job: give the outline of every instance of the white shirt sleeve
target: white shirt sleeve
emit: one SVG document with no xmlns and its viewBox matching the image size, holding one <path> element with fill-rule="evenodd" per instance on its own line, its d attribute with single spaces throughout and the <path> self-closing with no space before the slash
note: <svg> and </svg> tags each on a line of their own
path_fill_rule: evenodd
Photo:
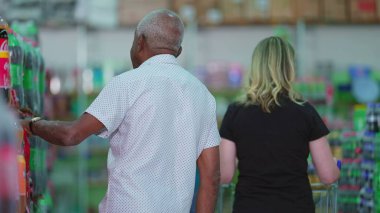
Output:
<svg viewBox="0 0 380 213">
<path fill-rule="evenodd" d="M 204 149 L 216 146 L 219 146 L 220 144 L 221 139 L 219 133 L 217 125 L 217 122 L 215 118 L 211 125 L 211 128 L 209 132 L 208 139 L 206 142 Z"/>
<path fill-rule="evenodd" d="M 122 82 L 119 82 L 117 78 L 113 78 L 103 89 L 86 111 L 100 121 L 107 128 L 97 135 L 104 138 L 107 138 L 116 131 L 125 117 L 128 108 L 127 91 L 124 91 L 126 87 L 124 87 Z"/>
<path fill-rule="evenodd" d="M 200 155 L 203 150 L 209 148 L 217 146 L 219 146 L 221 140 L 218 129 L 216 115 L 216 104 L 214 99 L 213 98 L 212 105 L 213 110 L 212 113 L 212 117 L 209 124 L 208 131 L 205 131 L 206 135 L 207 133 L 206 137 L 202 137 L 206 139 L 205 141 L 202 141 L 202 147 L 199 151 L 198 149 L 198 156 Z"/>
</svg>

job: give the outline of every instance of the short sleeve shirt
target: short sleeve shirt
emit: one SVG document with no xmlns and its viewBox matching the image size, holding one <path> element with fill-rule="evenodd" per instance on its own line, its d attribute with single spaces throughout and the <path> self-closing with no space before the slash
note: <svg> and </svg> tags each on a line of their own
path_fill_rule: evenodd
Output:
<svg viewBox="0 0 380 213">
<path fill-rule="evenodd" d="M 223 120 L 220 131 L 221 137 L 225 138 L 232 141 L 236 144 L 239 174 L 238 183 L 236 191 L 236 200 L 234 208 L 237 212 L 314 212 L 314 206 L 309 182 L 307 174 L 307 160 L 309 153 L 309 142 L 320 138 L 328 134 L 329 131 L 321 118 L 312 105 L 307 102 L 301 105 L 295 103 L 287 99 L 285 99 L 281 106 L 276 108 L 270 113 L 265 113 L 258 105 L 251 105 L 247 106 L 236 103 L 230 105 Z"/>
<path fill-rule="evenodd" d="M 204 149 L 220 145 L 220 137 L 217 127 L 215 111 L 216 107 L 214 98 L 203 84 L 179 65 L 173 55 L 158 55 L 149 59 L 138 68 L 124 73 L 115 77 L 106 86 L 86 111 L 104 124 L 105 128 L 99 135 L 110 139 L 110 147 L 107 166 L 108 170 L 108 187 L 107 192 L 99 207 L 99 212 L 130 212 L 135 213 L 144 212 L 148 213 L 161 212 L 189 212 L 194 192 L 194 180 L 196 173 L 196 160 Z"/>
</svg>

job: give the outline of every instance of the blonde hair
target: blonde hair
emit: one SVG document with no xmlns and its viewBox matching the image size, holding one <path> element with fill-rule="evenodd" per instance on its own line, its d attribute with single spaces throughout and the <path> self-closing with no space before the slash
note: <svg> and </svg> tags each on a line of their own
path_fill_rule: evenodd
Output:
<svg viewBox="0 0 380 213">
<path fill-rule="evenodd" d="M 260 106 L 264 112 L 270 113 L 275 106 L 280 106 L 280 97 L 287 97 L 292 101 L 298 104 L 302 104 L 300 97 L 293 89 L 292 84 L 295 78 L 295 55 L 294 50 L 290 43 L 280 38 L 281 37 L 272 36 L 261 41 L 256 47 L 252 56 L 252 62 L 248 89 L 247 90 L 247 98 L 245 102 L 247 104 L 256 104 Z"/>
</svg>

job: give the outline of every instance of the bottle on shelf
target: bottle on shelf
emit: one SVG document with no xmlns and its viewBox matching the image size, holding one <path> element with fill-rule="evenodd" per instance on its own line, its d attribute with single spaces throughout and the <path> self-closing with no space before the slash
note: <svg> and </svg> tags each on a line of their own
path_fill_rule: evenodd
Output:
<svg viewBox="0 0 380 213">
<path fill-rule="evenodd" d="M 376 119 L 377 125 L 378 126 L 377 129 L 380 130 L 380 103 L 376 103 L 375 106 Z"/>
<path fill-rule="evenodd" d="M 380 212 L 380 165 L 378 162 L 376 165 L 374 176 L 374 196 L 375 208 L 375 212 Z"/>
<path fill-rule="evenodd" d="M 40 106 L 41 98 L 39 91 L 39 74 L 40 66 L 39 53 L 36 48 L 36 44 L 34 41 L 32 44 L 32 62 L 31 67 L 32 65 L 33 87 L 34 85 L 33 94 L 33 104 L 32 108 L 33 112 L 37 115 L 39 115 L 41 114 L 40 110 Z"/>
<path fill-rule="evenodd" d="M 26 162 L 24 154 L 24 131 L 22 127 L 17 123 L 16 122 L 14 126 L 14 130 L 16 133 L 16 143 L 17 157 L 18 173 L 18 177 L 19 195 L 18 212 L 25 212 L 25 210 L 27 206 L 27 193 L 26 195 L 27 188 L 27 184 L 26 186 L 27 181 L 26 166 Z"/>
<path fill-rule="evenodd" d="M 8 25 L 6 21 L 0 16 L 0 94 L 1 98 L 5 100 L 7 102 L 9 102 L 9 93 L 10 83 L 9 64 L 9 60 L 8 39 L 8 34 L 7 29 L 8 31 Z"/>
<path fill-rule="evenodd" d="M 12 126 L 16 121 L 12 113 L 6 105 L 3 100 L 0 99 L 0 111 L 2 114 L 0 121 L 0 213 L 12 213 L 16 212 L 18 200 L 18 183 L 17 178 L 18 170 L 17 163 L 16 138 L 16 134 L 15 130 Z"/>
<path fill-rule="evenodd" d="M 369 103 L 367 106 L 367 130 L 371 132 L 375 132 L 375 133 L 379 132 L 378 117 L 378 115 L 376 111 L 376 105 L 373 103 Z"/>
<path fill-rule="evenodd" d="M 33 79 L 33 65 L 32 67 L 33 59 L 33 53 L 31 45 L 25 42 L 24 41 L 22 46 L 24 49 L 24 60 L 23 67 L 24 65 L 23 74 L 23 85 L 25 97 L 25 102 L 26 108 L 30 109 L 28 110 L 33 110 L 34 102 L 34 91 L 35 87 Z"/>
<path fill-rule="evenodd" d="M 15 103 L 15 105 L 19 108 L 23 108 L 25 107 L 24 100 L 24 94 L 22 81 L 23 59 L 23 51 L 20 45 L 20 43 L 19 39 L 16 34 L 12 32 L 8 34 L 9 44 L 10 69 L 11 85 L 11 98 Z"/>
<path fill-rule="evenodd" d="M 370 159 L 374 160 L 375 158 L 375 143 L 374 141 L 375 137 L 375 133 L 370 131 L 366 131 L 368 132 L 365 132 L 361 141 L 363 142 L 361 143 L 362 149 L 362 158 L 367 160 Z"/>
<path fill-rule="evenodd" d="M 39 108 L 40 112 L 40 115 L 43 114 L 44 108 L 44 97 L 45 91 L 46 75 L 45 64 L 41 53 L 39 48 L 37 48 L 39 61 L 39 71 L 38 76 L 39 80 L 38 91 L 40 95 L 40 104 Z"/>
</svg>

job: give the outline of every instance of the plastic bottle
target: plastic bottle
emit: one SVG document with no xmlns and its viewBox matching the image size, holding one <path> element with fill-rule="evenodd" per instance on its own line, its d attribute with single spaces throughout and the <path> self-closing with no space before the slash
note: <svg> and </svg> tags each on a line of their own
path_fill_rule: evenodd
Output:
<svg viewBox="0 0 380 213">
<path fill-rule="evenodd" d="M 35 21 L 29 20 L 31 21 L 13 21 L 11 26 L 14 31 L 19 34 L 31 41 L 39 43 L 38 42 L 38 29 L 37 25 Z"/>
<path fill-rule="evenodd" d="M 11 92 L 11 96 L 15 96 L 14 98 L 19 107 L 24 108 L 24 94 L 22 80 L 23 58 L 23 53 L 22 49 L 20 45 L 20 41 L 14 33 L 11 33 L 7 35 L 9 40 L 10 66 L 11 85 L 12 89 Z"/>
<path fill-rule="evenodd" d="M 378 124 L 377 119 L 376 105 L 373 103 L 371 103 L 367 105 L 367 130 L 375 133 L 379 132 L 379 128 Z"/>
<path fill-rule="evenodd" d="M 7 103 L 9 100 L 10 76 L 9 71 L 9 59 L 8 40 L 8 34 L 7 29 L 8 31 L 8 25 L 6 21 L 1 17 L 0 18 L 0 95 Z"/>
<path fill-rule="evenodd" d="M 377 117 L 376 116 L 377 125 L 378 125 L 377 129 L 380 130 L 380 103 L 376 103 L 375 106 L 375 110 Z"/>
<path fill-rule="evenodd" d="M 23 52 L 25 53 L 24 57 L 24 61 L 23 66 L 24 64 L 23 75 L 23 83 L 25 98 L 25 104 L 28 109 L 33 110 L 34 101 L 33 98 L 35 86 L 34 87 L 33 74 L 32 66 L 33 56 L 32 48 L 29 43 L 24 42 L 23 43 L 22 47 L 23 47 L 25 51 Z"/>
<path fill-rule="evenodd" d="M 374 199 L 375 199 L 374 201 L 376 205 L 375 206 L 376 209 L 375 210 L 376 212 L 380 212 L 380 180 L 380 164 L 377 163 L 376 165 L 374 177 Z"/>
<path fill-rule="evenodd" d="M 375 137 L 375 133 L 370 131 L 368 131 L 364 133 L 364 136 L 362 140 L 362 158 L 365 159 L 375 159 L 375 141 L 374 143 Z"/>
<path fill-rule="evenodd" d="M 39 78 L 39 82 L 38 89 L 40 96 L 40 108 L 39 106 L 40 111 L 40 115 L 42 115 L 44 110 L 44 96 L 45 92 L 46 74 L 45 65 L 41 52 L 39 48 L 37 48 L 39 61 L 39 75 L 38 73 Z"/>
<path fill-rule="evenodd" d="M 19 196 L 19 204 L 18 206 L 19 212 L 25 212 L 26 206 L 27 206 L 26 201 L 27 203 L 26 192 L 26 187 L 27 189 L 26 182 L 27 184 L 26 177 L 27 179 L 26 172 L 26 163 L 24 155 L 24 131 L 22 127 L 16 124 L 14 127 L 16 134 L 16 138 L 17 142 L 16 144 L 17 156 L 18 172 L 18 176 Z"/>
<path fill-rule="evenodd" d="M 41 60 L 39 60 L 38 55 L 38 51 L 35 50 L 38 46 L 38 28 L 36 22 L 32 21 L 23 21 L 25 22 L 13 21 L 12 26 L 13 30 L 24 37 L 29 44 L 29 46 L 26 46 L 26 51 L 24 79 L 24 87 L 27 105 L 36 115 L 40 115 L 41 101 L 39 90 L 39 82 L 40 78 L 39 76 L 40 64 Z"/>
<path fill-rule="evenodd" d="M 39 91 L 39 76 L 40 64 L 39 55 L 38 57 L 39 52 L 36 49 L 36 43 L 33 43 L 32 46 L 33 48 L 31 49 L 32 53 L 32 66 L 33 86 L 33 104 L 32 108 L 33 112 L 37 115 L 40 115 L 40 107 L 41 97 Z"/>
<path fill-rule="evenodd" d="M 40 154 L 39 153 L 39 141 L 37 137 L 35 136 L 31 136 L 29 137 L 30 145 L 30 173 L 33 184 L 33 195 L 34 197 L 38 196 L 39 192 L 39 185 L 40 175 L 38 170 Z"/>
<path fill-rule="evenodd" d="M 18 195 L 18 186 L 17 175 L 18 171 L 17 167 L 17 163 L 16 138 L 16 133 L 14 128 L 12 128 L 16 121 L 13 115 L 10 111 L 5 104 L 3 100 L 0 99 L 0 110 L 1 114 L 0 125 L 0 213 L 12 213 L 16 212 L 17 203 Z"/>
</svg>

